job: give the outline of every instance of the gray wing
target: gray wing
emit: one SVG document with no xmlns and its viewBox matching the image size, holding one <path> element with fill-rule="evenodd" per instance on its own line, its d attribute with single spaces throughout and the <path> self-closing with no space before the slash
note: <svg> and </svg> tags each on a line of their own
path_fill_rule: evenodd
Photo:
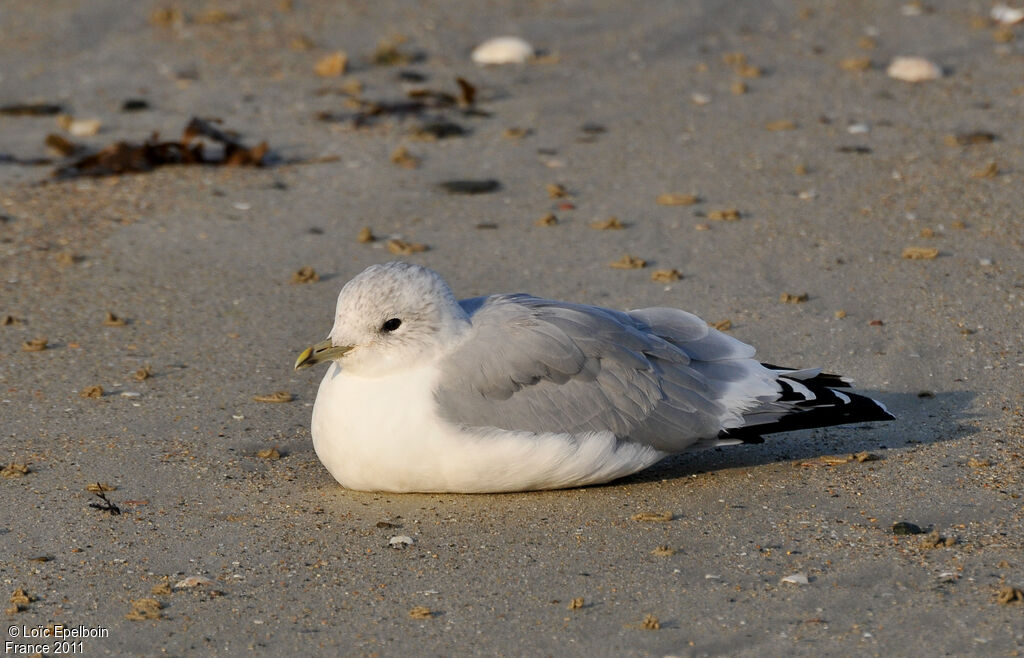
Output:
<svg viewBox="0 0 1024 658">
<path fill-rule="evenodd" d="M 524 295 L 502 295 L 460 302 L 471 316 L 472 329 L 461 345 L 441 362 L 442 373 L 435 395 L 442 416 L 459 425 L 536 432 L 572 433 L 610 431 L 620 438 L 644 443 L 665 451 L 680 451 L 698 440 L 715 438 L 721 429 L 743 425 L 742 412 L 779 397 L 774 375 L 752 359 L 754 348 L 710 328 L 696 316 L 675 309 L 655 308 L 623 313 L 602 308 L 551 301 Z"/>
</svg>

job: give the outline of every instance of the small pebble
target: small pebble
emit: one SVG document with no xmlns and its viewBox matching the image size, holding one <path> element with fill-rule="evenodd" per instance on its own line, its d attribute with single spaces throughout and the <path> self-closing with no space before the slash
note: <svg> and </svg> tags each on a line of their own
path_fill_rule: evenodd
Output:
<svg viewBox="0 0 1024 658">
<path fill-rule="evenodd" d="M 0 469 L 0 477 L 9 478 L 18 478 L 23 477 L 31 472 L 27 464 L 17 463 L 12 462 Z"/>
<path fill-rule="evenodd" d="M 407 169 L 414 169 L 419 167 L 420 163 L 420 159 L 410 153 L 406 147 L 400 146 L 391 153 L 390 157 L 390 161 L 394 164 Z"/>
<path fill-rule="evenodd" d="M 126 320 L 118 316 L 111 312 L 107 311 L 104 319 L 102 323 L 103 326 L 119 327 L 126 326 Z"/>
<path fill-rule="evenodd" d="M 640 269 L 646 267 L 647 262 L 643 259 L 625 253 L 620 260 L 610 263 L 609 266 L 616 269 Z"/>
<path fill-rule="evenodd" d="M 143 99 L 131 98 L 122 102 L 121 109 L 122 112 L 133 112 L 142 111 L 150 109 L 149 102 Z"/>
<path fill-rule="evenodd" d="M 660 630 L 660 623 L 657 617 L 651 614 L 647 614 L 644 618 L 641 623 L 641 629 L 646 630 Z"/>
<path fill-rule="evenodd" d="M 49 342 L 46 338 L 38 338 L 23 342 L 22 347 L 23 351 L 32 352 L 38 352 L 46 350 Z"/>
<path fill-rule="evenodd" d="M 347 54 L 341 51 L 337 51 L 324 56 L 317 61 L 314 66 L 314 72 L 321 77 L 337 77 L 342 75 L 346 72 L 348 61 Z"/>
<path fill-rule="evenodd" d="M 997 602 L 1001 605 L 1019 604 L 1024 602 L 1024 590 L 1010 586 L 1002 586 L 997 595 Z"/>
<path fill-rule="evenodd" d="M 920 527 L 912 523 L 903 521 L 892 524 L 891 530 L 894 535 L 911 535 L 922 534 L 925 532 Z"/>
<path fill-rule="evenodd" d="M 675 269 L 659 269 L 652 272 L 651 277 L 651 281 L 659 283 L 669 283 L 681 280 L 683 278 L 681 273 Z"/>
<path fill-rule="evenodd" d="M 631 520 L 643 522 L 668 522 L 672 521 L 674 517 L 673 513 L 669 511 L 663 512 L 643 512 L 637 513 L 631 516 Z"/>
<path fill-rule="evenodd" d="M 564 198 L 570 196 L 567 190 L 563 185 L 556 183 L 550 183 L 546 185 L 546 190 L 549 197 L 553 199 L 558 198 Z"/>
<path fill-rule="evenodd" d="M 493 179 L 483 179 L 481 180 L 458 180 L 444 181 L 438 185 L 441 189 L 450 194 L 461 194 L 472 195 L 490 193 L 496 191 L 501 188 L 500 182 Z"/>
<path fill-rule="evenodd" d="M 514 127 L 510 127 L 502 130 L 502 136 L 507 139 L 521 139 L 531 134 L 531 130 L 526 128 Z"/>
<path fill-rule="evenodd" d="M 320 278 L 315 269 L 309 266 L 304 266 L 292 274 L 290 281 L 294 284 L 301 284 L 317 282 Z"/>
<path fill-rule="evenodd" d="M 396 238 L 388 240 L 386 244 L 387 248 L 392 254 L 405 256 L 426 251 L 428 250 L 427 245 L 419 243 L 412 243 Z"/>
<path fill-rule="evenodd" d="M 862 72 L 871 68 L 872 62 L 869 57 L 863 57 L 855 56 L 853 57 L 848 57 L 841 60 L 840 59 L 839 66 L 841 70 L 854 72 Z"/>
<path fill-rule="evenodd" d="M 94 398 L 92 399 L 101 398 L 104 394 L 104 389 L 98 385 L 90 386 L 85 388 L 79 393 L 80 397 L 87 398 Z"/>
<path fill-rule="evenodd" d="M 281 455 L 277 447 L 274 447 L 260 450 L 256 452 L 256 456 L 261 459 L 265 459 L 271 461 L 276 461 L 280 459 Z"/>
<path fill-rule="evenodd" d="M 589 223 L 591 228 L 599 230 L 623 230 L 625 227 L 617 217 L 613 216 L 605 220 L 601 220 Z"/>
<path fill-rule="evenodd" d="M 695 204 L 700 200 L 698 196 L 690 194 L 665 193 L 658 196 L 655 202 L 659 205 L 670 206 L 687 206 Z"/>
<path fill-rule="evenodd" d="M 980 130 L 973 131 L 963 132 L 945 136 L 944 141 L 948 146 L 967 146 L 992 143 L 998 137 L 992 132 Z"/>
<path fill-rule="evenodd" d="M 294 395 L 287 391 L 281 390 L 268 394 L 252 396 L 253 401 L 264 403 L 286 403 L 294 400 Z"/>
<path fill-rule="evenodd" d="M 939 255 L 939 251 L 937 248 L 927 247 L 918 247 L 910 246 L 903 249 L 901 253 L 901 258 L 905 259 L 920 260 L 929 260 L 934 259 Z"/>
<path fill-rule="evenodd" d="M 708 213 L 708 219 L 719 221 L 738 221 L 741 217 L 741 213 L 735 208 L 727 208 L 725 209 L 715 210 Z"/>
<path fill-rule="evenodd" d="M 149 598 L 143 598 L 131 601 L 131 611 L 125 615 L 126 619 L 139 621 L 153 619 L 159 619 L 162 615 L 161 610 L 163 606 L 160 602 L 155 599 Z"/>
<path fill-rule="evenodd" d="M 997 163 L 993 161 L 988 163 L 985 167 L 971 172 L 970 177 L 978 179 L 983 178 L 995 178 L 1000 173 L 1000 169 Z"/>
</svg>

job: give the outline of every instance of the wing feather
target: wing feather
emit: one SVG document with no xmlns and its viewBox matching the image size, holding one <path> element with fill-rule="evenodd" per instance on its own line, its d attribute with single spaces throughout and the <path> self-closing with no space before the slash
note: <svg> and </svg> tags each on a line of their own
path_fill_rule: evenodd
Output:
<svg viewBox="0 0 1024 658">
<path fill-rule="evenodd" d="M 752 359 L 754 348 L 712 329 L 694 315 L 673 309 L 653 308 L 625 313 L 597 307 L 544 300 L 526 295 L 502 295 L 462 302 L 473 322 L 469 335 L 440 364 L 442 372 L 435 395 L 441 414 L 458 425 L 523 431 L 572 433 L 610 431 L 621 439 L 641 442 L 666 451 L 678 451 L 703 438 L 715 437 L 724 427 L 736 427 L 735 419 L 779 391 L 773 375 Z"/>
</svg>

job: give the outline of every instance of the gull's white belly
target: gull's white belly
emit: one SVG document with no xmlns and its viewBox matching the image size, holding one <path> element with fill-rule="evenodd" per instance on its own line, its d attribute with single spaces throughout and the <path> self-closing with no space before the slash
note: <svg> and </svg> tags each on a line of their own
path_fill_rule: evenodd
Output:
<svg viewBox="0 0 1024 658">
<path fill-rule="evenodd" d="M 619 441 L 609 432 L 572 435 L 458 427 L 438 418 L 433 393 L 437 372 L 432 364 L 382 377 L 360 377 L 347 374 L 334 362 L 321 383 L 313 410 L 312 434 L 315 451 L 327 470 L 345 487 L 361 490 L 407 492 L 492 492 L 560 488 L 606 482 L 638 471 L 664 458 L 666 454 L 644 445 Z"/>
</svg>

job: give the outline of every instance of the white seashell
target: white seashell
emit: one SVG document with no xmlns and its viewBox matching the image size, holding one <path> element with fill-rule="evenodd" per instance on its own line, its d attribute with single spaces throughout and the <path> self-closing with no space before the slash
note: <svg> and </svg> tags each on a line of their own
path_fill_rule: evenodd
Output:
<svg viewBox="0 0 1024 658">
<path fill-rule="evenodd" d="M 389 546 L 392 548 L 402 549 L 412 545 L 414 541 L 411 537 L 403 535 L 391 537 L 389 540 Z"/>
<path fill-rule="evenodd" d="M 174 589 L 179 589 L 196 587 L 198 586 L 211 584 L 213 581 L 207 577 L 201 576 L 189 576 L 179 581 L 174 585 Z"/>
<path fill-rule="evenodd" d="M 58 115 L 57 122 L 60 127 L 74 136 L 83 137 L 96 135 L 99 131 L 102 124 L 99 119 L 76 119 L 68 115 Z"/>
<path fill-rule="evenodd" d="M 802 573 L 797 573 L 785 577 L 781 579 L 781 582 L 799 585 L 809 585 L 809 580 L 807 575 Z"/>
<path fill-rule="evenodd" d="M 910 82 L 918 82 L 937 79 L 942 77 L 942 69 L 933 62 L 925 58 L 900 56 L 893 59 L 887 69 L 887 75 L 892 78 Z"/>
<path fill-rule="evenodd" d="M 1024 22 L 1024 8 L 1010 7 L 1005 4 L 996 4 L 991 10 L 990 15 L 991 19 L 1003 25 L 1013 25 Z"/>
<path fill-rule="evenodd" d="M 504 36 L 490 39 L 477 46 L 471 54 L 471 58 L 474 63 L 481 65 L 523 64 L 535 55 L 533 45 L 518 37 Z"/>
</svg>

